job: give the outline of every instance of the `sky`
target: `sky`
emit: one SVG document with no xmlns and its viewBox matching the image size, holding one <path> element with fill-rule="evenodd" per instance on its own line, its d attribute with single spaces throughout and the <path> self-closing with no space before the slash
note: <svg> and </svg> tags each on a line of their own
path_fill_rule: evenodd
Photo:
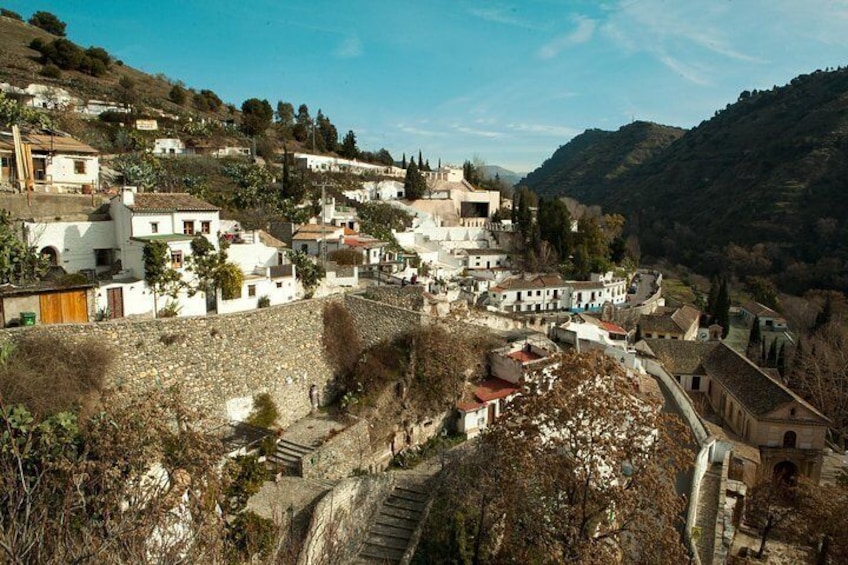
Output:
<svg viewBox="0 0 848 565">
<path fill-rule="evenodd" d="M 741 91 L 784 85 L 797 75 L 848 64 L 848 0 L 535 0 L 511 1 L 435 0 L 254 0 L 250 2 L 227 0 L 0 0 L 0 5 L 28 17 L 36 10 L 50 11 L 67 23 L 67 37 L 83 46 L 100 45 L 127 64 L 151 74 L 161 73 L 190 87 L 211 89 L 227 102 L 238 106 L 249 97 L 307 105 L 313 117 L 320 108 L 343 134 L 352 129 L 362 150 L 388 149 L 396 159 L 421 151 L 431 165 L 476 159 L 523 173 L 535 169 L 559 147 L 587 128 L 614 130 L 637 119 L 690 128 L 736 100 Z"/>
</svg>

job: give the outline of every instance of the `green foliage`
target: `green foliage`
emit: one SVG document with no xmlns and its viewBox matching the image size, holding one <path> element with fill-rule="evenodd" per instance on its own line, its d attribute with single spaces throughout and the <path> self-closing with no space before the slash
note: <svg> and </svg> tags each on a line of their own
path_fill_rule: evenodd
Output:
<svg viewBox="0 0 848 565">
<path fill-rule="evenodd" d="M 255 98 L 251 98 L 244 101 L 241 107 L 242 115 L 242 129 L 246 135 L 251 136 L 262 135 L 270 126 L 274 113 L 270 103 L 266 100 L 262 100 Z"/>
<path fill-rule="evenodd" d="M 240 297 L 242 288 L 244 281 L 244 274 L 238 266 L 232 263 L 225 263 L 216 270 L 215 277 L 215 283 L 221 290 L 223 300 L 231 300 Z"/>
<path fill-rule="evenodd" d="M 419 171 L 418 167 L 412 159 L 406 170 L 404 185 L 406 199 L 414 201 L 423 197 L 427 190 L 427 185 L 426 181 Z"/>
<path fill-rule="evenodd" d="M 407 212 L 384 202 L 368 202 L 360 207 L 357 212 L 361 223 L 361 231 L 393 245 L 399 247 L 392 231 L 403 231 L 412 225 L 412 216 Z"/>
<path fill-rule="evenodd" d="M 76 70 L 96 77 L 104 75 L 111 63 L 111 58 L 105 49 L 98 47 L 90 47 L 84 50 L 71 41 L 64 38 L 58 38 L 48 44 L 37 38 L 30 43 L 30 47 L 38 51 L 41 55 L 41 61 L 45 66 L 51 65 L 63 70 Z"/>
<path fill-rule="evenodd" d="M 40 72 L 41 75 L 49 78 L 56 79 L 61 78 L 62 73 L 60 68 L 54 64 L 48 63 L 43 66 Z"/>
<path fill-rule="evenodd" d="M 29 20 L 28 23 L 45 31 L 53 35 L 63 37 L 65 34 L 66 24 L 53 14 L 45 11 L 36 11 Z"/>
<path fill-rule="evenodd" d="M 169 92 L 169 99 L 174 103 L 181 106 L 184 105 L 187 99 L 187 94 L 186 89 L 176 83 Z"/>
<path fill-rule="evenodd" d="M 279 416 L 279 412 L 275 403 L 269 393 L 262 393 L 254 396 L 253 401 L 253 408 L 246 422 L 257 427 L 268 429 L 274 426 Z"/>
<path fill-rule="evenodd" d="M 270 299 L 267 295 L 263 295 L 258 298 L 257 303 L 257 307 L 260 308 L 266 308 L 270 307 L 271 303 Z"/>
<path fill-rule="evenodd" d="M 165 306 L 158 312 L 158 316 L 162 318 L 173 318 L 177 317 L 182 309 L 177 300 L 173 299 L 166 300 Z"/>
<path fill-rule="evenodd" d="M 245 511 L 238 514 L 234 520 L 227 526 L 227 537 L 235 562 L 255 562 L 255 560 L 268 557 L 273 550 L 276 540 L 277 527 L 272 520 L 262 517 L 251 511 Z"/>
<path fill-rule="evenodd" d="M 18 13 L 8 9 L 0 8 L 0 16 L 7 17 L 19 21 L 23 21 L 22 16 Z"/>
<path fill-rule="evenodd" d="M 250 497 L 257 493 L 268 476 L 268 472 L 264 464 L 259 461 L 257 455 L 239 456 L 226 462 L 223 472 L 227 485 L 225 492 L 227 511 L 233 514 L 241 512 L 245 508 Z"/>
<path fill-rule="evenodd" d="M 16 233 L 10 214 L 7 210 L 0 210 L 0 284 L 26 285 L 41 279 L 46 273 L 49 265 L 47 260 L 36 253 L 35 249 L 27 246 Z"/>
<path fill-rule="evenodd" d="M 759 349 L 762 338 L 760 326 L 760 320 L 758 316 L 755 316 L 749 335 L 748 346 L 749 349 Z"/>
<path fill-rule="evenodd" d="M 5 93 L 0 92 L 0 126 L 7 128 L 13 125 L 26 126 L 33 126 L 39 128 L 51 128 L 56 126 L 49 115 L 36 109 L 18 104 L 17 102 L 6 97 Z"/>
<path fill-rule="evenodd" d="M 57 278 L 55 282 L 57 287 L 67 287 L 80 285 L 88 283 L 90 281 L 86 275 L 79 273 L 67 273 L 69 274 L 64 274 Z"/>
<path fill-rule="evenodd" d="M 146 242 L 143 248 L 142 256 L 144 267 L 144 279 L 149 288 L 154 292 L 154 302 L 158 302 L 158 296 L 164 294 L 174 299 L 182 286 L 182 276 L 171 266 L 170 249 L 165 241 L 157 240 Z M 172 308 L 166 308 L 162 310 L 164 315 L 175 313 Z M 158 315 L 158 306 L 156 306 L 157 311 Z"/>
<path fill-rule="evenodd" d="M 301 283 L 304 289 L 306 298 L 311 298 L 320 281 L 326 274 L 323 267 L 317 264 L 302 251 L 288 251 L 288 258 L 295 267 L 296 276 L 297 280 Z"/>
<path fill-rule="evenodd" d="M 410 469 L 415 467 L 422 462 L 441 454 L 465 441 L 465 437 L 461 435 L 436 435 L 423 444 L 415 448 L 402 451 L 393 457 L 389 465 L 391 468 Z"/>
<path fill-rule="evenodd" d="M 339 153 L 342 157 L 349 159 L 356 159 L 359 155 L 359 150 L 357 146 L 355 133 L 351 130 L 349 130 L 342 140 L 342 144 Z"/>
</svg>

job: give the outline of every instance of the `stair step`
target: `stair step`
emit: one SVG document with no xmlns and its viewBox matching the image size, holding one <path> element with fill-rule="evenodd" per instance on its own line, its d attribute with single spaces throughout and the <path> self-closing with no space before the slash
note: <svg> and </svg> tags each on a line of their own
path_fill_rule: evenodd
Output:
<svg viewBox="0 0 848 565">
<path fill-rule="evenodd" d="M 411 532 L 414 531 L 417 524 L 413 521 L 405 518 L 394 518 L 382 515 L 377 517 L 373 525 L 394 528 Z"/>
<path fill-rule="evenodd" d="M 402 519 L 417 523 L 421 516 L 421 512 L 395 507 L 387 507 L 384 505 L 379 512 L 381 517 L 385 516 L 394 519 Z"/>
<path fill-rule="evenodd" d="M 308 446 L 301 444 L 285 439 L 280 439 L 277 444 L 279 448 L 279 446 L 284 446 L 290 449 L 298 451 L 305 453 L 310 452 L 315 450 L 317 448 L 314 446 Z"/>
<path fill-rule="evenodd" d="M 287 453 L 299 457 L 306 455 L 313 452 L 315 450 L 303 450 L 286 445 L 282 444 L 277 444 L 275 451 L 279 453 Z"/>
<path fill-rule="evenodd" d="M 379 563 L 399 563 L 403 557 L 405 550 L 399 550 L 372 545 L 366 542 L 366 545 L 360 553 L 360 557 L 366 557 L 375 560 Z"/>
<path fill-rule="evenodd" d="M 416 503 L 425 504 L 427 500 L 427 495 L 415 494 L 411 493 L 408 491 L 400 491 L 396 489 L 389 495 L 392 497 L 401 500 L 405 500 Z"/>
<path fill-rule="evenodd" d="M 384 503 L 385 506 L 389 506 L 395 508 L 401 508 L 417 512 L 423 511 L 425 504 L 424 502 L 409 500 L 395 497 L 394 495 L 390 495 L 388 499 Z"/>
<path fill-rule="evenodd" d="M 366 543 L 370 546 L 377 546 L 385 548 L 398 550 L 402 553 L 405 551 L 408 545 L 408 538 L 404 539 L 399 539 L 395 537 L 371 533 L 369 533 Z"/>
<path fill-rule="evenodd" d="M 391 537 L 408 542 L 411 537 L 413 530 L 409 528 L 393 526 L 394 525 L 387 525 L 376 523 L 371 526 L 369 533 L 375 535 Z"/>
</svg>

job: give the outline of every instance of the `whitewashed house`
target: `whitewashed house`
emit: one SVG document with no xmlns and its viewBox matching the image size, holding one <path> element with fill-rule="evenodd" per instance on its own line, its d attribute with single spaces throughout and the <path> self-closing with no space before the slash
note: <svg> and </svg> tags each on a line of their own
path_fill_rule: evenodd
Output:
<svg viewBox="0 0 848 565">
<path fill-rule="evenodd" d="M 609 302 L 617 306 L 625 304 L 627 295 L 627 278 L 615 278 L 611 272 L 602 275 L 592 273 L 590 281 L 568 281 L 571 288 L 567 309 L 573 312 L 594 311 L 599 311 L 605 302 Z"/>
<path fill-rule="evenodd" d="M 510 313 L 552 312 L 567 309 L 572 284 L 556 275 L 536 275 L 527 277 L 523 276 L 517 276 L 509 277 L 490 289 L 488 295 L 488 305 L 501 312 Z"/>
<path fill-rule="evenodd" d="M 159 156 L 175 156 L 189 154 L 183 141 L 177 138 L 158 138 L 154 140 L 154 145 L 152 151 L 153 154 Z"/>
<path fill-rule="evenodd" d="M 98 188 L 100 168 L 98 151 L 88 145 L 70 137 L 45 134 L 21 133 L 21 143 L 29 145 L 32 156 L 32 174 L 35 190 L 43 192 L 89 192 Z M 17 169 L 15 148 L 11 132 L 0 132 L 0 184 L 11 184 L 19 189 L 19 181 Z"/>
<path fill-rule="evenodd" d="M 505 251 L 500 249 L 486 248 L 484 249 L 465 249 L 460 251 L 461 255 L 465 256 L 466 260 L 466 268 L 470 270 L 477 270 L 482 269 L 487 270 L 504 268 L 508 265 L 509 259 L 509 254 Z"/>
</svg>

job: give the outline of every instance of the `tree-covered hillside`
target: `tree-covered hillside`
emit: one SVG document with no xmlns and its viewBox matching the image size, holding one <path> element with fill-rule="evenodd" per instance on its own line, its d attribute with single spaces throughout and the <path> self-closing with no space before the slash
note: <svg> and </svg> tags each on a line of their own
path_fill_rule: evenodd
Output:
<svg viewBox="0 0 848 565">
<path fill-rule="evenodd" d="M 848 179 L 848 70 L 841 69 L 798 76 L 790 84 L 765 91 L 744 91 L 737 100 L 648 159 L 622 171 L 619 162 L 611 159 L 603 140 L 617 134 L 587 132 L 559 150 L 550 161 L 561 155 L 571 156 L 571 168 L 565 170 L 541 169 L 527 178 L 528 185 L 547 195 L 571 196 L 627 216 L 629 228 L 639 236 L 643 255 L 680 262 L 708 274 L 723 270 L 744 279 L 753 276 L 768 276 L 786 291 L 801 291 L 812 286 L 848 290 L 848 201 L 843 197 Z M 575 154 L 583 155 L 581 163 L 596 161 L 596 167 L 574 166 Z M 580 139 L 592 133 L 594 140 Z"/>
</svg>

